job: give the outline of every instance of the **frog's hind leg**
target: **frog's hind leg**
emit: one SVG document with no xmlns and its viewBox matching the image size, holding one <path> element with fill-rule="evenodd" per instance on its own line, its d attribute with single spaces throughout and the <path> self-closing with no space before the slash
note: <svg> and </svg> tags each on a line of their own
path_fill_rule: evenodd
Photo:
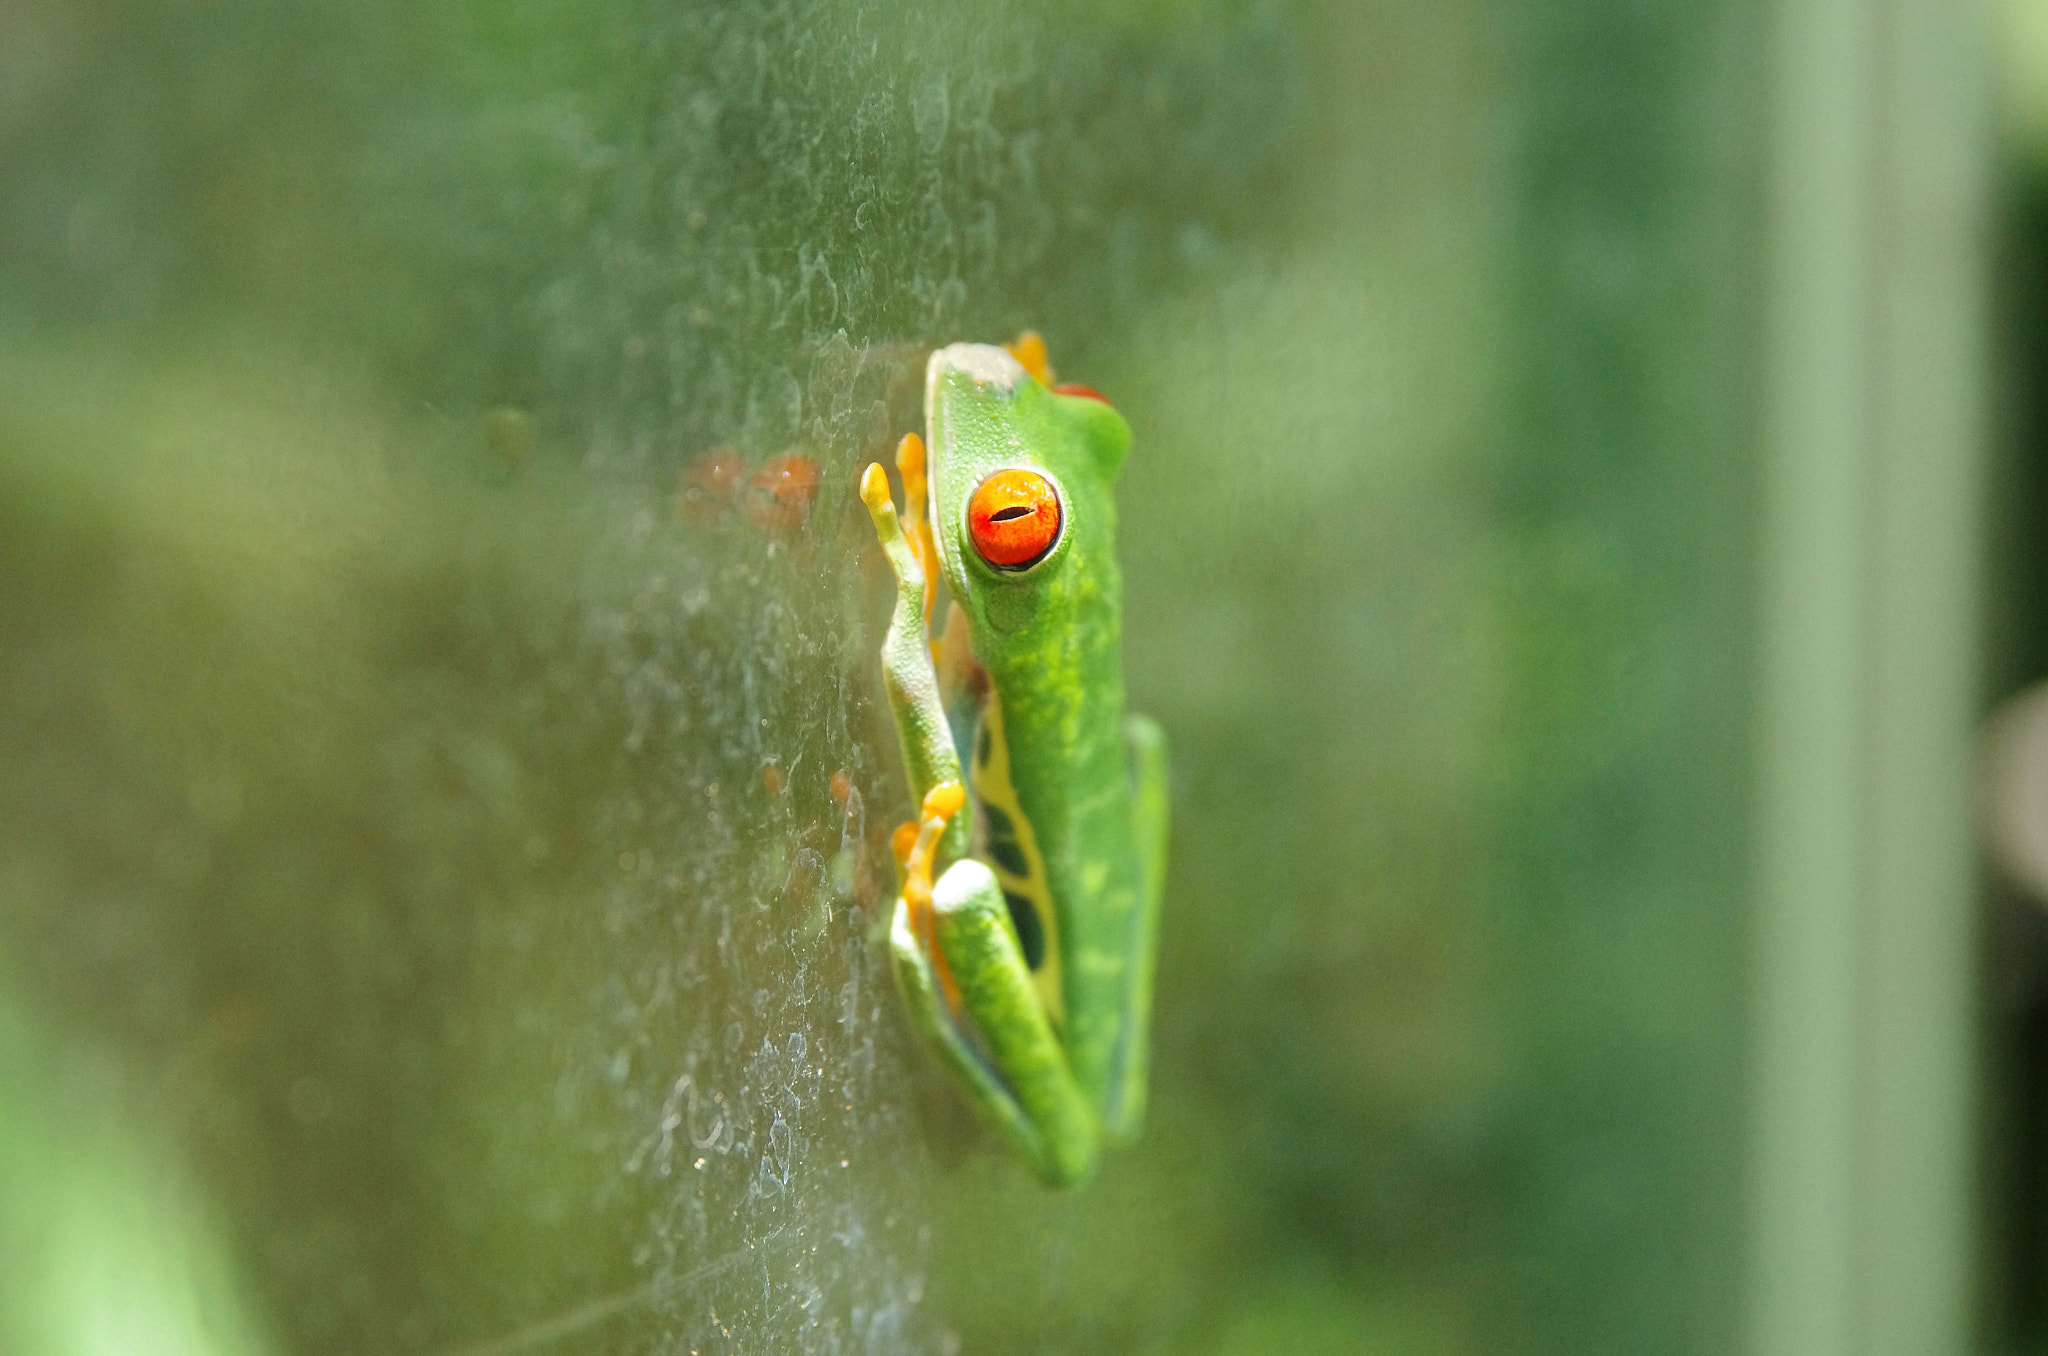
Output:
<svg viewBox="0 0 2048 1356">
<path fill-rule="evenodd" d="M 897 983 L 916 1025 L 955 1074 L 971 1100 L 1048 1186 L 1074 1186 L 1091 1176 L 1098 1156 L 1099 1134 L 1094 1116 L 1067 1069 L 1063 1051 L 1047 1024 L 1017 949 L 999 889 L 987 868 L 969 858 L 956 864 L 934 886 L 940 941 L 952 972 L 960 978 L 963 1000 L 988 1046 L 986 1051 L 970 1040 L 946 1005 L 939 977 L 904 904 L 899 900 L 889 936 Z"/>
<path fill-rule="evenodd" d="M 1159 919 L 1165 884 L 1169 827 L 1169 755 L 1164 731 L 1149 717 L 1131 713 L 1125 721 L 1132 799 L 1132 835 L 1138 861 L 1139 907 L 1133 920 L 1121 1030 L 1125 1036 L 1118 1070 L 1112 1082 L 1104 1110 L 1104 1135 L 1113 1144 L 1126 1144 L 1138 1138 L 1144 1120 L 1149 1070 L 1149 1030 Z"/>
<path fill-rule="evenodd" d="M 900 897 L 893 915 L 889 938 L 891 958 L 896 980 L 913 1023 L 968 1090 L 971 1098 L 1036 1168 L 1043 1157 L 1042 1137 L 994 1072 L 985 1056 L 967 1040 L 945 992 L 947 985 L 935 965 L 912 909 Z"/>
<path fill-rule="evenodd" d="M 969 1083 L 1003 1131 L 1046 1183 L 1060 1188 L 1086 1181 L 1096 1167 L 1101 1140 L 1098 1117 L 1072 1076 L 1064 1047 L 1052 1028 L 1023 954 L 1001 888 L 988 866 L 968 858 L 955 863 L 934 886 L 933 903 L 939 945 L 962 996 L 963 1006 L 990 1055 L 999 1095 L 991 1102 L 975 1080 Z"/>
<path fill-rule="evenodd" d="M 891 927 L 891 949 L 898 981 L 914 1019 L 962 1081 L 970 1096 L 1043 1180 L 1053 1186 L 1073 1186 L 1093 1174 L 1101 1139 L 1096 1115 L 1073 1078 L 1062 1044 L 1052 1029 L 1021 950 L 1000 886 L 987 866 L 969 858 L 954 863 L 935 883 L 931 877 L 932 857 L 948 816 L 961 804 L 961 787 L 952 783 L 934 790 L 923 806 L 924 819 L 904 867 L 905 883 Z"/>
</svg>

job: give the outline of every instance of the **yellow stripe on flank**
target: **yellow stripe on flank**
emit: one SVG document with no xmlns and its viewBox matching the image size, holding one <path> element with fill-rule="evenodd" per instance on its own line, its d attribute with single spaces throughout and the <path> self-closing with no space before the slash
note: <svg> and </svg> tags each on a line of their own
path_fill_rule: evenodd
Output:
<svg viewBox="0 0 2048 1356">
<path fill-rule="evenodd" d="M 1045 959 L 1033 976 L 1046 1011 L 1056 1026 L 1064 1025 L 1064 997 L 1058 915 L 1053 905 L 1044 865 L 1032 823 L 1022 809 L 1011 781 L 1009 758 L 999 696 L 991 690 L 981 716 L 986 739 L 977 738 L 971 775 L 977 803 L 1002 811 L 1014 827 L 1016 843 L 1027 865 L 1028 874 L 1020 877 L 1008 871 L 986 850 L 987 816 L 977 816 L 975 830 L 983 838 L 975 856 L 991 869 L 1003 891 L 1028 899 L 1036 909 L 1044 936 Z"/>
</svg>

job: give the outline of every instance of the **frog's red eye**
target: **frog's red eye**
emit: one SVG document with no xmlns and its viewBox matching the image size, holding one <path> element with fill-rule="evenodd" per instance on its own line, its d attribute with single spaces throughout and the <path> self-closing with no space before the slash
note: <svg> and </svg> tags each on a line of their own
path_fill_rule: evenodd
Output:
<svg viewBox="0 0 2048 1356">
<path fill-rule="evenodd" d="M 1107 405 L 1111 403 L 1103 394 L 1091 387 L 1077 383 L 1061 383 L 1050 388 L 1057 394 L 1081 397 L 1097 401 Z"/>
<path fill-rule="evenodd" d="M 1022 569 L 1042 558 L 1057 542 L 1063 521 L 1059 496 L 1050 481 L 1036 472 L 1012 469 L 993 473 L 976 488 L 968 505 L 969 534 L 976 551 L 987 563 L 1001 569 Z"/>
</svg>

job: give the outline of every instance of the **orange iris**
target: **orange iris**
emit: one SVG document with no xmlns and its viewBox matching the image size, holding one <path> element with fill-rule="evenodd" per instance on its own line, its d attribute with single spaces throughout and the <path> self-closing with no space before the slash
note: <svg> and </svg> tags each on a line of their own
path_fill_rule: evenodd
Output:
<svg viewBox="0 0 2048 1356">
<path fill-rule="evenodd" d="M 995 567 L 1013 569 L 1027 566 L 1045 555 L 1058 540 L 1062 518 L 1057 492 L 1045 477 L 1033 471 L 1011 469 L 993 473 L 975 489 L 968 507 L 968 522 L 973 545 L 982 558 Z"/>
</svg>

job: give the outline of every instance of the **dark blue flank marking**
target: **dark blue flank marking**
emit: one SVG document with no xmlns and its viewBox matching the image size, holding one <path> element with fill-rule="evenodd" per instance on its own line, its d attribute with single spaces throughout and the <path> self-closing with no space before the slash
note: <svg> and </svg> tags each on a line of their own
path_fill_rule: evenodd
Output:
<svg viewBox="0 0 2048 1356">
<path fill-rule="evenodd" d="M 1035 972 L 1041 968 L 1045 959 L 1046 945 L 1044 931 L 1036 909 L 1029 899 L 1005 890 L 1004 898 L 1016 930 L 1027 967 Z"/>
</svg>

